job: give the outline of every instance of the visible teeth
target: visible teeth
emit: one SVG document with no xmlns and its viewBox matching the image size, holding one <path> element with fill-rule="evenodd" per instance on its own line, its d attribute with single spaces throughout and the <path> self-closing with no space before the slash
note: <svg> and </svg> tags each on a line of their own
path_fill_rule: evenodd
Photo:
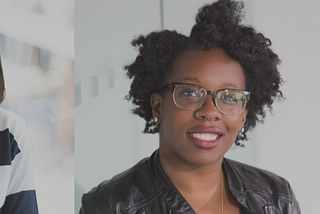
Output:
<svg viewBox="0 0 320 214">
<path fill-rule="evenodd" d="M 201 133 L 191 133 L 191 136 L 195 137 L 195 138 L 207 141 L 211 141 L 216 140 L 216 138 L 219 136 L 214 134 L 209 134 L 205 133 L 207 134 Z"/>
</svg>

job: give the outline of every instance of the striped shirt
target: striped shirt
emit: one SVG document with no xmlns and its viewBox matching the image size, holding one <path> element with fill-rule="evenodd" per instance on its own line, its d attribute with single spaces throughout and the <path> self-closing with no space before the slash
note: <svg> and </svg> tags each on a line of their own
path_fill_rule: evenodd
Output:
<svg viewBox="0 0 320 214">
<path fill-rule="evenodd" d="M 23 120 L 16 114 L 0 107 L 0 214 L 38 214 L 38 211 L 34 184 L 32 163 L 31 146 L 30 140 L 27 128 Z"/>
</svg>

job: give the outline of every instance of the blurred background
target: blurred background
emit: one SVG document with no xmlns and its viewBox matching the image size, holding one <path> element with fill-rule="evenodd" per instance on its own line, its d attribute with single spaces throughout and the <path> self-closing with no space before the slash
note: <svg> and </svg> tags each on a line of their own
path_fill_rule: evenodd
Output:
<svg viewBox="0 0 320 214">
<path fill-rule="evenodd" d="M 75 139 L 75 208 L 76 214 L 81 205 L 80 199 L 82 194 L 112 176 L 132 166 L 139 160 L 150 155 L 158 146 L 158 135 L 142 134 L 145 121 L 130 113 L 132 105 L 123 98 L 129 92 L 130 83 L 125 74 L 123 66 L 133 61 L 138 53 L 130 44 L 132 39 L 155 30 L 170 29 L 188 35 L 195 22 L 194 19 L 198 9 L 206 3 L 212 3 L 208 0 L 138 0 L 134 1 L 116 0 L 101 1 L 97 0 L 76 0 L 75 5 Z M 318 165 L 320 161 L 319 150 L 319 141 L 316 135 L 320 127 L 319 98 L 320 62 L 320 1 L 316 0 L 303 1 L 297 0 L 266 0 L 262 1 L 244 0 L 246 16 L 244 23 L 251 25 L 272 41 L 272 49 L 280 56 L 282 63 L 279 68 L 285 82 L 282 88 L 286 100 L 274 104 L 273 113 L 267 115 L 264 124 L 259 124 L 249 136 L 250 140 L 245 142 L 246 148 L 232 147 L 226 156 L 230 158 L 271 171 L 287 179 L 290 183 L 300 204 L 302 213 L 314 214 L 318 213 L 318 203 L 320 199 L 320 173 Z"/>
<path fill-rule="evenodd" d="M 73 200 L 74 186 L 74 78 L 74 0 L 68 0 L 52 1 L 48 0 L 0 0 L 0 48 L 4 73 L 6 90 L 6 97 L 1 106 L 18 114 L 25 120 L 30 133 L 33 145 L 34 167 L 34 173 L 39 212 L 47 214 L 69 214 L 74 212 Z"/>
</svg>

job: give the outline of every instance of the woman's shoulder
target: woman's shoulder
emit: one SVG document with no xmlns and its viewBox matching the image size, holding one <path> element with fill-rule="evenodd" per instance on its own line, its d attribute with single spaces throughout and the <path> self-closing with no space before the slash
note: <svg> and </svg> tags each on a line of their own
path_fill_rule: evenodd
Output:
<svg viewBox="0 0 320 214">
<path fill-rule="evenodd" d="M 300 213 L 299 204 L 296 199 L 293 191 L 288 181 L 282 177 L 275 174 L 266 170 L 261 169 L 231 160 L 227 159 L 224 159 L 223 165 L 226 175 L 230 189 L 238 198 L 244 206 L 247 206 L 251 209 L 259 210 L 259 209 L 263 208 L 267 210 L 271 209 L 273 213 L 275 210 L 280 213 Z M 258 213 L 263 212 L 262 210 Z"/>
<path fill-rule="evenodd" d="M 0 131 L 2 131 L 6 129 L 9 129 L 11 133 L 14 132 L 18 132 L 22 130 L 23 131 L 27 129 L 24 120 L 17 114 L 11 111 L 0 107 L 0 127 L 1 127 Z"/>
<path fill-rule="evenodd" d="M 290 200 L 291 198 L 292 191 L 288 181 L 284 178 L 276 174 L 269 171 L 252 166 L 229 159 L 225 159 L 225 164 L 228 169 L 229 167 L 229 173 L 232 169 L 232 177 L 236 176 L 239 180 L 244 189 L 248 192 L 253 192 L 268 195 L 275 195 L 282 196 Z"/>
<path fill-rule="evenodd" d="M 131 200 L 141 199 L 141 197 L 149 197 L 146 195 L 152 194 L 153 185 L 150 181 L 150 178 L 148 170 L 148 158 L 143 159 L 134 166 L 123 172 L 113 177 L 109 180 L 104 181 L 87 193 L 83 195 L 82 200 L 82 213 L 91 213 L 87 211 L 92 209 L 97 210 L 104 210 L 107 208 L 109 209 L 115 205 L 115 202 L 123 205 L 126 204 L 133 204 L 137 203 Z"/>
<path fill-rule="evenodd" d="M 20 149 L 24 150 L 28 149 L 31 145 L 30 140 L 30 138 L 27 126 L 25 122 L 20 116 L 13 112 L 6 109 L 0 107 L 0 134 L 1 142 L 16 142 Z"/>
</svg>

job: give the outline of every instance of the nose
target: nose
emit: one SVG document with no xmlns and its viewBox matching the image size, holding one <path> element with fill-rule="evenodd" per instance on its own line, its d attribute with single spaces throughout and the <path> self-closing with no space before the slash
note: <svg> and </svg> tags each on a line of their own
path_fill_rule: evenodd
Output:
<svg viewBox="0 0 320 214">
<path fill-rule="evenodd" d="M 205 118 L 205 121 L 217 121 L 221 119 L 222 114 L 218 109 L 216 106 L 214 99 L 215 99 L 215 94 L 213 93 L 208 93 L 207 98 L 204 104 L 197 110 L 199 112 L 197 113 L 199 117 Z"/>
</svg>

